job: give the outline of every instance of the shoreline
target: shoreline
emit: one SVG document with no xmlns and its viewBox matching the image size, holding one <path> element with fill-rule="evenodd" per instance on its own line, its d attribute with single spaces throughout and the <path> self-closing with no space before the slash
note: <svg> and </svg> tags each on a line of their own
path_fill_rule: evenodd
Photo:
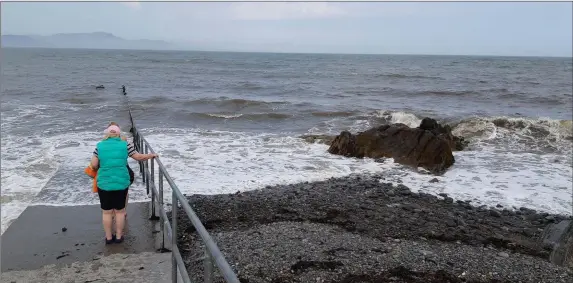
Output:
<svg viewBox="0 0 573 283">
<path fill-rule="evenodd" d="M 324 181 L 267 187 L 259 190 L 218 195 L 188 195 L 190 203 L 243 282 L 463 282 L 511 282 L 567 282 L 573 279 L 571 268 L 554 265 L 550 261 L 552 247 L 541 245 L 544 229 L 550 224 L 571 219 L 571 216 L 550 214 L 525 208 L 514 210 L 472 206 L 470 201 L 456 201 L 442 193 L 440 197 L 423 193 L 414 193 L 404 186 L 380 182 L 380 175 L 368 174 L 329 179 Z M 202 267 L 192 263 L 203 253 L 192 226 L 186 218 L 180 216 L 179 245 L 191 274 L 202 274 Z"/>
</svg>

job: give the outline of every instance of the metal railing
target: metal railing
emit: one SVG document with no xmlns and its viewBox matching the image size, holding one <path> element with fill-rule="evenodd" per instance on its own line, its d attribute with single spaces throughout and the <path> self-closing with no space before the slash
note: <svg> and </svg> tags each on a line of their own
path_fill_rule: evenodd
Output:
<svg viewBox="0 0 573 283">
<path fill-rule="evenodd" d="M 178 269 L 184 283 L 192 283 L 179 250 L 177 246 L 177 240 L 178 226 L 177 215 L 179 204 L 185 212 L 205 246 L 204 267 L 204 282 L 209 283 L 213 282 L 214 277 L 213 262 L 217 266 L 226 282 L 240 283 L 236 275 L 190 205 L 187 200 L 176 185 L 159 158 L 155 158 L 148 160 L 139 162 L 140 171 L 146 186 L 147 194 L 151 194 L 151 215 L 150 220 L 160 220 L 160 228 L 162 235 L 161 250 L 165 251 L 165 231 L 171 240 L 172 264 L 172 282 L 177 282 Z M 128 98 L 127 101 L 132 134 L 135 147 L 138 152 L 146 154 L 155 152 L 149 143 L 137 129 L 134 122 Z M 172 191 L 172 198 L 171 202 L 172 214 L 171 224 L 164 207 L 164 200 L 163 196 L 164 188 L 164 180 L 168 183 Z M 155 176 L 156 162 L 158 173 L 158 185 L 156 188 Z M 159 211 L 159 217 L 156 216 L 156 206 Z"/>
</svg>

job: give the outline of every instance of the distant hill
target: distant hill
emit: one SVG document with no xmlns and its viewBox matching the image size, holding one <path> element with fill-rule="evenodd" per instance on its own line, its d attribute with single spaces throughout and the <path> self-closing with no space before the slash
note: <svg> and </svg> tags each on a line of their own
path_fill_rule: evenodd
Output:
<svg viewBox="0 0 573 283">
<path fill-rule="evenodd" d="M 61 33 L 47 36 L 27 35 L 1 35 L 1 47 L 25 47 L 48 48 L 78 48 L 101 49 L 134 49 L 169 50 L 180 49 L 180 46 L 165 41 L 157 40 L 129 40 L 118 37 L 110 33 L 100 32 L 95 32 L 91 33 Z"/>
</svg>

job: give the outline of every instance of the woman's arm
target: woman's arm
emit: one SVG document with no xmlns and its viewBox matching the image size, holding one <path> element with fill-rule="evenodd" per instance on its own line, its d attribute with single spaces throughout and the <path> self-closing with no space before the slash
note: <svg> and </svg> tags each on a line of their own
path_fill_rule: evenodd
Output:
<svg viewBox="0 0 573 283">
<path fill-rule="evenodd" d="M 91 159 L 90 165 L 92 169 L 97 170 L 99 167 L 99 158 L 95 155 L 93 155 Z"/>
<path fill-rule="evenodd" d="M 136 152 L 130 156 L 130 157 L 138 161 L 143 161 L 157 157 L 159 156 L 156 154 L 143 154 Z"/>
<path fill-rule="evenodd" d="M 158 155 L 156 154 L 142 154 L 136 151 L 134 144 L 132 142 L 128 142 L 128 156 L 138 161 L 144 161 L 153 158 L 158 157 Z"/>
</svg>

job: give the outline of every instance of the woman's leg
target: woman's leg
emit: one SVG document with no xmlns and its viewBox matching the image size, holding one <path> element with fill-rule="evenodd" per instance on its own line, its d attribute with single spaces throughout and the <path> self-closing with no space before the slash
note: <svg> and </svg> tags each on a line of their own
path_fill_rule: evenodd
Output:
<svg viewBox="0 0 573 283">
<path fill-rule="evenodd" d="M 128 172 L 130 176 L 130 187 L 133 184 L 135 176 L 133 170 L 129 167 L 131 166 L 127 165 Z M 125 217 L 127 217 L 127 213 L 128 197 L 128 193 L 129 187 L 125 190 L 127 190 L 126 194 L 125 207 Z"/>
<path fill-rule="evenodd" d="M 116 237 L 117 239 L 121 239 L 123 236 L 123 234 L 125 226 L 125 209 L 121 209 L 119 210 L 115 210 L 116 217 L 115 219 Z"/>
<path fill-rule="evenodd" d="M 127 214 L 126 210 L 127 212 L 128 198 L 128 190 L 126 193 L 125 205 L 124 210 L 125 208 L 125 215 L 127 215 Z"/>
<path fill-rule="evenodd" d="M 102 190 L 98 188 L 98 194 L 100 201 L 100 206 L 102 210 L 102 221 L 103 227 L 105 232 L 106 240 L 111 240 L 113 236 L 112 232 L 113 220 L 114 213 L 113 208 L 111 196 L 110 192 Z"/>
<path fill-rule="evenodd" d="M 114 200 L 115 221 L 116 229 L 116 239 L 121 241 L 123 239 L 125 224 L 125 206 L 127 194 L 127 189 L 119 191 L 115 191 Z"/>
<path fill-rule="evenodd" d="M 112 234 L 113 214 L 113 210 L 101 210 L 103 211 L 102 215 L 102 220 L 106 238 L 107 240 L 111 240 L 113 236 Z"/>
</svg>

